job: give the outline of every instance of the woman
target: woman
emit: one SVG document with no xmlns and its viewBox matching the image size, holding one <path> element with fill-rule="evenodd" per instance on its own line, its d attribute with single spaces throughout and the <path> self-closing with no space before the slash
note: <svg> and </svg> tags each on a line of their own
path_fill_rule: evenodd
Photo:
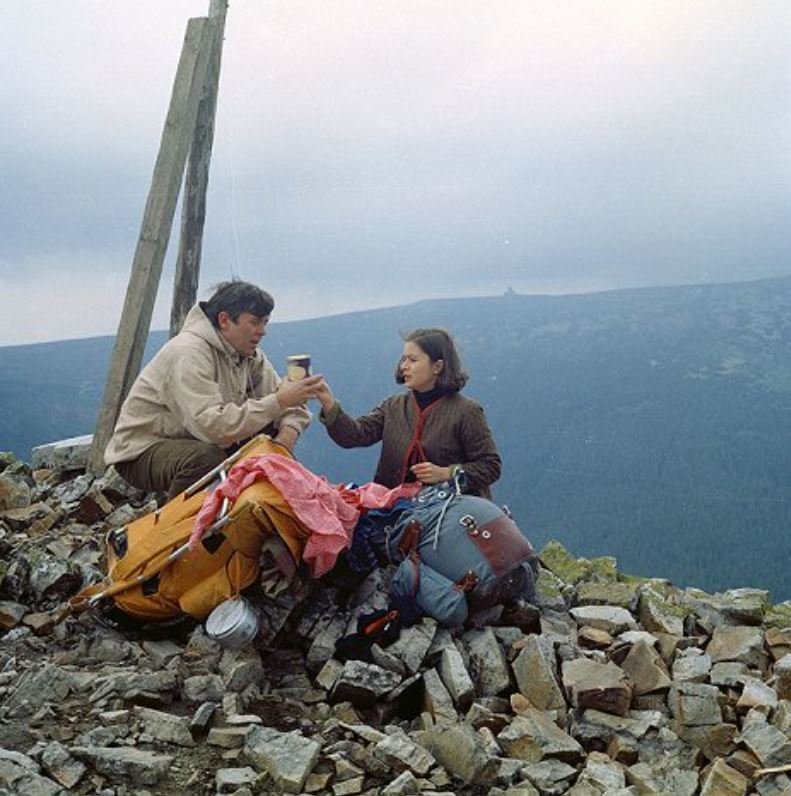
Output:
<svg viewBox="0 0 791 796">
<path fill-rule="evenodd" d="M 468 493 L 491 498 L 490 485 L 498 479 L 501 471 L 501 461 L 482 409 L 479 404 L 459 394 L 468 379 L 463 370 L 452 338 L 444 329 L 429 328 L 415 330 L 406 337 L 402 354 L 395 371 L 396 382 L 405 385 L 410 392 L 390 396 L 369 414 L 354 419 L 343 411 L 326 382 L 321 383 L 316 394 L 322 405 L 321 418 L 334 442 L 345 448 L 366 447 L 382 441 L 382 448 L 374 481 L 389 487 L 416 480 L 426 484 L 438 483 L 452 478 L 460 467 L 466 473 L 466 489 Z"/>
</svg>

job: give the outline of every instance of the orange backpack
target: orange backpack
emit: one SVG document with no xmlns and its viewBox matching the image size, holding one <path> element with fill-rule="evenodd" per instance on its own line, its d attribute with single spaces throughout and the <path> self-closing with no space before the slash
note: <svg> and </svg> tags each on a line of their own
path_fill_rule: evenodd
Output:
<svg viewBox="0 0 791 796">
<path fill-rule="evenodd" d="M 193 550 L 186 546 L 205 496 L 225 477 L 232 466 L 245 458 L 269 453 L 290 454 L 266 435 L 259 435 L 192 486 L 160 508 L 132 522 L 128 526 L 110 531 L 106 537 L 107 575 L 104 581 L 87 587 L 69 601 L 71 609 L 76 612 L 90 608 L 118 608 L 126 615 L 145 621 L 167 620 L 186 614 L 197 619 L 205 619 L 215 606 L 237 595 L 258 578 L 260 553 L 267 534 L 277 534 L 287 547 L 295 566 L 299 564 L 309 532 L 297 519 L 277 489 L 265 480 L 257 481 L 242 491 L 232 505 L 224 504 L 219 516 Z"/>
</svg>

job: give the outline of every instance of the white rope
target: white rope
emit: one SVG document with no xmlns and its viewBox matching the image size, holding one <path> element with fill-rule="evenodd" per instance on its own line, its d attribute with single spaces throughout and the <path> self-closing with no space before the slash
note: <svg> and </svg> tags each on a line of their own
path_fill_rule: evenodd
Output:
<svg viewBox="0 0 791 796">
<path fill-rule="evenodd" d="M 461 488 L 460 484 L 463 471 L 457 470 L 453 477 L 453 488 L 443 506 L 434 530 L 433 550 L 437 550 L 441 527 L 446 511 L 450 503 L 457 497 L 461 495 Z"/>
</svg>

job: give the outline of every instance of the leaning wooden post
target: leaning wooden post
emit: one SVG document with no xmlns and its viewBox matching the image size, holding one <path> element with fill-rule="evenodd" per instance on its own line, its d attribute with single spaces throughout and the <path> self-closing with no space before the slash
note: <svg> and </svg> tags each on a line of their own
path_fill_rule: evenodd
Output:
<svg viewBox="0 0 791 796">
<path fill-rule="evenodd" d="M 199 280 L 203 233 L 206 211 L 206 197 L 213 140 L 225 21 L 228 4 L 227 0 L 211 0 L 209 19 L 212 24 L 212 39 L 210 64 L 199 107 L 194 136 L 188 162 L 182 204 L 181 232 L 175 274 L 169 333 L 171 338 L 180 331 L 187 313 L 196 301 Z"/>
<path fill-rule="evenodd" d="M 104 470 L 103 454 L 113 430 L 122 403 L 139 371 L 150 325 L 153 308 L 187 157 L 194 131 L 198 107 L 210 58 L 211 27 L 206 17 L 189 20 L 143 218 L 122 313 L 111 358 L 109 371 L 89 457 L 88 470 L 98 474 Z"/>
</svg>

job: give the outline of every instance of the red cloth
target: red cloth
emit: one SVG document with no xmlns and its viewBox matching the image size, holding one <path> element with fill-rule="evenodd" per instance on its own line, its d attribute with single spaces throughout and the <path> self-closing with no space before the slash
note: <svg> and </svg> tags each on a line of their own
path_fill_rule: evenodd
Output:
<svg viewBox="0 0 791 796">
<path fill-rule="evenodd" d="M 224 499 L 235 500 L 244 489 L 259 478 L 265 478 L 277 489 L 291 508 L 297 520 L 312 532 L 302 554 L 312 577 L 318 578 L 331 569 L 341 551 L 349 546 L 352 534 L 362 510 L 391 507 L 398 498 L 415 496 L 421 484 L 409 484 L 391 489 L 371 482 L 358 488 L 331 485 L 324 476 L 317 476 L 294 459 L 278 454 L 266 454 L 245 459 L 233 466 L 226 479 L 207 495 L 199 512 L 189 542 L 190 547 L 194 548 L 219 511 Z"/>
</svg>

